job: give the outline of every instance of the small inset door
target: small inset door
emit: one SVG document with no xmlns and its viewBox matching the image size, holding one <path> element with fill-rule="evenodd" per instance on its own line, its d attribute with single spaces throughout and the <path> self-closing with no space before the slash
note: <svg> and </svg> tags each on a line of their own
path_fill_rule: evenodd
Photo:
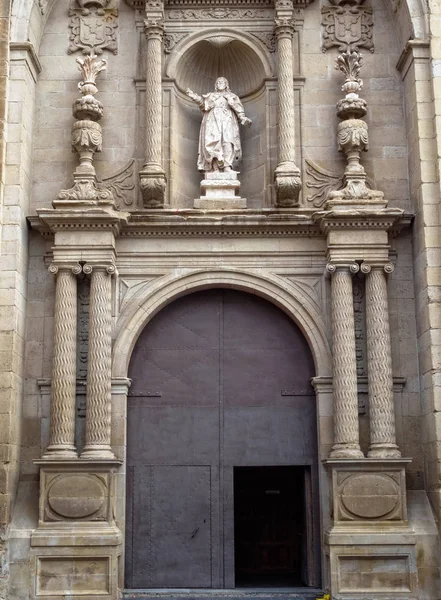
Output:
<svg viewBox="0 0 441 600">
<path fill-rule="evenodd" d="M 305 496 L 305 472 L 307 468 L 299 466 L 283 466 L 279 467 L 235 467 L 234 472 L 235 567 L 236 587 L 267 587 L 302 586 L 307 585 L 308 557 L 306 550 L 308 545 L 307 519 L 306 515 L 308 500 Z"/>
</svg>

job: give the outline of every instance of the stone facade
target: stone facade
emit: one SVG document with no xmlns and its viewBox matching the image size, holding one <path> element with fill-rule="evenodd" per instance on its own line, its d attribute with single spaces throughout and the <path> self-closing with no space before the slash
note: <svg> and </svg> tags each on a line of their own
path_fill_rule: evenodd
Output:
<svg viewBox="0 0 441 600">
<path fill-rule="evenodd" d="M 435 0 L 296 1 L 124 0 L 14 0 L 0 2 L 0 95 L 0 355 L 1 441 L 0 516 L 0 598 L 23 600 L 95 597 L 99 600 L 120 598 L 124 580 L 128 367 L 137 338 L 157 312 L 178 297 L 201 289 L 229 287 L 258 295 L 277 305 L 300 326 L 314 357 L 317 412 L 321 573 L 319 587 L 338 599 L 437 600 L 441 586 L 439 532 L 441 513 L 440 318 L 440 224 L 441 5 Z M 254 125 L 242 131 L 243 160 L 240 166 L 240 198 L 220 205 L 201 203 L 201 176 L 195 168 L 201 115 L 184 90 L 207 91 L 219 75 L 226 77 Z"/>
</svg>

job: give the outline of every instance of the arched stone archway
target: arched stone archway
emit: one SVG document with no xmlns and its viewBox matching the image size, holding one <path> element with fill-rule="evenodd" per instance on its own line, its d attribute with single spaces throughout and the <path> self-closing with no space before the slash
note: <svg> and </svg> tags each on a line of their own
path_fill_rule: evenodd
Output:
<svg viewBox="0 0 441 600">
<path fill-rule="evenodd" d="M 155 588 L 226 588 L 246 586 L 317 586 L 319 582 L 319 529 L 318 458 L 315 397 L 311 381 L 315 371 L 311 351 L 301 331 L 289 317 L 273 304 L 256 295 L 228 288 L 212 288 L 183 295 L 171 302 L 153 317 L 138 338 L 132 355 L 128 374 L 132 381 L 127 407 L 126 562 L 126 587 L 134 589 Z"/>
<path fill-rule="evenodd" d="M 331 372 L 331 354 L 322 313 L 318 312 L 311 299 L 297 288 L 291 287 L 283 280 L 244 271 L 225 270 L 193 271 L 177 277 L 173 276 L 161 278 L 131 300 L 121 315 L 117 325 L 113 353 L 113 362 L 112 373 L 113 377 L 126 377 L 131 354 L 137 339 L 150 319 L 165 306 L 176 298 L 199 290 L 217 287 L 228 287 L 249 292 L 265 298 L 286 312 L 299 327 L 307 339 L 312 352 L 317 376 L 329 376 Z"/>
</svg>

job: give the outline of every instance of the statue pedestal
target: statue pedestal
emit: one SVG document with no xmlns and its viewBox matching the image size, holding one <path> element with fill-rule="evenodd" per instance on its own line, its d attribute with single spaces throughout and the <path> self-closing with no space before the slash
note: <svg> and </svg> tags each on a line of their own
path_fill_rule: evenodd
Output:
<svg viewBox="0 0 441 600">
<path fill-rule="evenodd" d="M 201 197 L 194 200 L 194 208 L 212 210 L 237 209 L 243 209 L 247 207 L 247 200 L 235 194 L 239 191 L 240 185 L 236 171 L 230 171 L 228 172 L 211 172 L 205 173 L 205 178 L 201 182 Z"/>
</svg>

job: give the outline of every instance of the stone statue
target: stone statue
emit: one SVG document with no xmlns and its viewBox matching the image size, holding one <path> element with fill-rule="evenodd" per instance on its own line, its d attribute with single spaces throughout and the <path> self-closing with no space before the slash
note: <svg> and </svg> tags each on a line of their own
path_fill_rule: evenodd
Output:
<svg viewBox="0 0 441 600">
<path fill-rule="evenodd" d="M 223 77 L 218 77 L 215 83 L 215 91 L 200 96 L 188 88 L 185 92 L 193 101 L 197 103 L 204 114 L 200 130 L 198 158 L 197 166 L 200 171 L 211 172 L 221 171 L 226 172 L 232 171 L 233 163 L 241 159 L 242 154 L 239 130 L 239 125 L 250 126 L 252 121 L 245 116 L 244 109 L 239 97 L 230 91 L 227 79 Z"/>
</svg>

